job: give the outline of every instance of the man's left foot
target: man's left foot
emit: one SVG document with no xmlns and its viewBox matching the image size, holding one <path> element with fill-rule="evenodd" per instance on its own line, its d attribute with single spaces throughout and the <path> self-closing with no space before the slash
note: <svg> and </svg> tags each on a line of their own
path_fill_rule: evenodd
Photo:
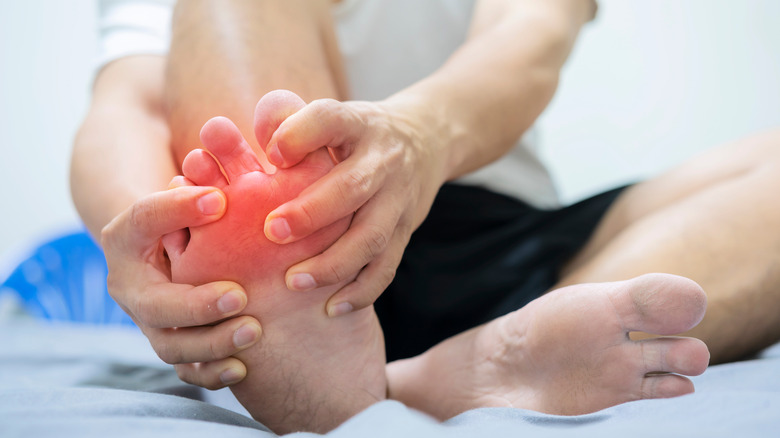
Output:
<svg viewBox="0 0 780 438">
<path fill-rule="evenodd" d="M 671 335 L 684 332 L 695 326 L 703 318 L 707 297 L 697 284 L 685 278 L 661 274 L 652 274 L 621 282 L 574 285 L 557 290 L 543 296 L 517 311 L 444 341 L 420 356 L 388 364 L 389 396 L 443 420 L 475 407 L 514 407 L 561 415 L 575 415 L 593 412 L 621 403 L 640 399 L 673 397 L 693 392 L 693 383 L 683 375 L 700 375 L 708 365 L 709 353 L 705 344 L 698 339 L 670 337 L 631 341 L 629 332 L 640 331 L 661 335 Z"/>
</svg>

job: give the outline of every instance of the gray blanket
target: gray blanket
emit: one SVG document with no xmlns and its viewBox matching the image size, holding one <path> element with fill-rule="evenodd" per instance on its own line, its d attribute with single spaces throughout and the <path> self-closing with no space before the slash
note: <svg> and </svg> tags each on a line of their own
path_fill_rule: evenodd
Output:
<svg viewBox="0 0 780 438">
<path fill-rule="evenodd" d="M 68 324 L 46 324 L 36 321 L 5 318 L 0 327 L 0 437 L 123 437 L 128 436 L 188 438 L 266 437 L 275 435 L 249 417 L 227 391 L 208 392 L 180 382 L 171 368 L 160 362 L 141 333 L 132 328 Z M 625 404 L 585 416 L 561 417 L 508 408 L 473 409 L 442 424 L 395 401 L 377 403 L 327 435 L 334 438 L 381 437 L 575 437 L 746 436 L 780 436 L 780 348 L 779 344 L 752 360 L 711 367 L 705 374 L 694 379 L 697 389 L 696 394 L 672 399 L 639 401 Z M 314 434 L 301 433 L 295 436 L 308 437 Z"/>
</svg>

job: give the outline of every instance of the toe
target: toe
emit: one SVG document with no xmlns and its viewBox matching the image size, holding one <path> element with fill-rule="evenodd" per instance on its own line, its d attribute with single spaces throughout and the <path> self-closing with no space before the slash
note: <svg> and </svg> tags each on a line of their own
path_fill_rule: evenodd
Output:
<svg viewBox="0 0 780 438">
<path fill-rule="evenodd" d="M 706 306 L 706 296 L 698 284 L 686 278 L 667 274 L 647 274 L 622 283 L 618 283 L 616 288 L 611 291 L 611 299 L 626 329 L 632 331 L 638 331 L 660 335 L 672 335 L 681 333 L 691 329 L 699 323 L 703 317 Z"/>
<path fill-rule="evenodd" d="M 692 393 L 694 392 L 694 385 L 688 378 L 674 374 L 657 374 L 644 377 L 641 381 L 639 399 L 670 398 Z"/>
<path fill-rule="evenodd" d="M 635 342 L 636 349 L 643 365 L 639 370 L 642 375 L 657 372 L 673 373 L 692 376 L 699 375 L 705 371 L 709 362 L 709 351 L 703 342 L 695 338 L 670 337 L 664 338 L 649 339 Z"/>
<path fill-rule="evenodd" d="M 196 185 L 201 186 L 212 186 L 222 188 L 228 184 L 226 180 L 213 156 L 201 149 L 197 149 L 192 151 L 186 156 L 182 165 L 182 170 L 187 179 Z"/>
<path fill-rule="evenodd" d="M 262 149 L 265 148 L 276 130 L 285 119 L 307 105 L 301 98 L 294 93 L 286 90 L 276 90 L 268 93 L 260 99 L 256 107 L 254 117 L 254 125 L 256 138 Z"/>
<path fill-rule="evenodd" d="M 201 130 L 200 136 L 203 144 L 215 157 L 224 170 L 229 182 L 241 175 L 255 171 L 263 171 L 256 154 L 245 140 L 239 130 L 232 121 L 224 117 L 215 117 L 206 122 Z"/>
</svg>

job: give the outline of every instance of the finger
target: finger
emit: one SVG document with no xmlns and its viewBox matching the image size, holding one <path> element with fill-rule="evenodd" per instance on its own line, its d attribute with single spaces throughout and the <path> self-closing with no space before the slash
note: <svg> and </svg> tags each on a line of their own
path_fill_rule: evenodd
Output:
<svg viewBox="0 0 780 438">
<path fill-rule="evenodd" d="M 705 343 L 698 339 L 681 337 L 668 337 L 664 338 L 647 339 L 635 342 L 636 347 L 643 362 L 643 366 L 640 370 L 643 374 L 659 372 L 672 373 L 690 376 L 700 375 L 705 371 L 709 363 L 710 354 Z"/>
<path fill-rule="evenodd" d="M 254 171 L 263 171 L 257 156 L 234 123 L 225 117 L 215 117 L 206 122 L 200 132 L 200 137 L 203 144 L 216 158 L 224 170 L 229 183 L 239 176 Z"/>
<path fill-rule="evenodd" d="M 385 251 L 398 226 L 401 211 L 392 207 L 398 204 L 384 200 L 386 196 L 381 196 L 370 201 L 356 213 L 348 230 L 323 253 L 308 260 L 302 262 L 288 269 L 286 276 L 287 287 L 291 290 L 304 291 L 319 287 L 336 284 L 354 277 L 361 269 Z M 300 275 L 310 275 L 306 282 L 300 281 Z M 302 289 L 300 285 L 310 286 Z"/>
<path fill-rule="evenodd" d="M 279 125 L 270 140 L 267 154 L 270 162 L 279 167 L 289 167 L 298 163 L 309 153 L 324 146 L 331 147 L 350 147 L 353 140 L 359 137 L 364 129 L 365 125 L 359 116 L 342 103 L 332 99 L 320 99 L 313 102 L 291 115 Z"/>
<path fill-rule="evenodd" d="M 134 257 L 156 246 L 160 237 L 177 230 L 193 226 L 198 226 L 215 221 L 224 214 L 226 203 L 224 193 L 212 187 L 180 187 L 174 189 L 154 193 L 140 199 L 106 226 L 102 233 L 102 243 L 105 248 L 121 253 L 130 252 Z"/>
<path fill-rule="evenodd" d="M 173 364 L 214 361 L 224 359 L 237 353 L 253 345 L 260 339 L 261 329 L 258 321 L 248 315 L 230 319 L 214 326 L 206 326 L 183 328 L 146 330 L 145 332 L 158 356 L 166 363 Z"/>
<path fill-rule="evenodd" d="M 276 130 L 284 120 L 302 108 L 306 106 L 306 102 L 293 92 L 286 90 L 275 90 L 268 93 L 262 97 L 256 106 L 254 116 L 254 131 L 258 143 L 265 152 L 268 153 L 267 147 L 269 141 Z"/>
<path fill-rule="evenodd" d="M 640 380 L 639 397 L 637 398 L 644 399 L 668 398 L 680 396 L 694 392 L 694 386 L 690 379 L 676 374 L 662 374 L 658 375 L 649 375 Z"/>
<path fill-rule="evenodd" d="M 245 378 L 247 373 L 246 367 L 240 360 L 230 357 L 225 359 L 209 362 L 181 364 L 174 365 L 174 367 L 180 379 L 185 382 L 212 390 L 217 390 L 238 383 Z"/>
<path fill-rule="evenodd" d="M 372 305 L 376 300 L 387 288 L 394 278 L 405 248 L 408 242 L 408 237 L 404 238 L 400 233 L 395 236 L 388 250 L 373 261 L 362 270 L 354 281 L 344 287 L 331 297 L 326 305 L 326 312 L 331 317 L 337 317 Z"/>
<path fill-rule="evenodd" d="M 148 285 L 139 293 L 125 297 L 126 311 L 142 326 L 152 328 L 186 327 L 199 326 L 212 323 L 237 314 L 245 308 L 247 301 L 247 295 L 237 283 L 226 281 L 213 282 L 198 286 L 170 283 L 161 278 L 161 282 Z"/>
<path fill-rule="evenodd" d="M 202 149 L 196 149 L 187 154 L 182 164 L 182 170 L 187 179 L 191 181 L 194 185 L 205 186 L 212 186 L 220 188 L 224 188 L 228 183 L 219 166 L 215 159 L 209 153 Z"/>
<path fill-rule="evenodd" d="M 281 244 L 297 241 L 347 216 L 361 207 L 380 189 L 384 179 L 383 174 L 376 171 L 375 164 L 365 162 L 358 157 L 354 156 L 341 163 L 324 176 L 302 191 L 298 196 L 275 209 L 265 218 L 264 233 L 269 240 Z M 279 222 L 284 222 L 284 226 L 279 226 Z"/>
</svg>

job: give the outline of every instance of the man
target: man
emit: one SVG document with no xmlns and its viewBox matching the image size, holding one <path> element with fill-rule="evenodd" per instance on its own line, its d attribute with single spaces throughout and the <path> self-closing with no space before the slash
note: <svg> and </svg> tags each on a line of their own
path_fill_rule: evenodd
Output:
<svg viewBox="0 0 780 438">
<path fill-rule="evenodd" d="M 437 220 L 472 192 L 440 185 L 504 156 L 543 109 L 555 89 L 558 72 L 582 24 L 592 17 L 595 7 L 588 1 L 510 2 L 478 2 L 466 42 L 439 68 L 377 105 L 346 101 L 326 4 L 220 3 L 216 7 L 196 2 L 184 3 L 175 21 L 167 86 L 163 81 L 164 60 L 157 58 L 122 59 L 106 67 L 97 81 L 92 109 L 79 136 L 74 157 L 74 199 L 93 233 L 117 216 L 104 233 L 112 293 L 137 321 L 165 361 L 181 364 L 176 367 L 183 378 L 212 388 L 240 380 L 246 371 L 231 355 L 254 344 L 260 335 L 257 321 L 246 315 L 206 328 L 201 326 L 241 312 L 248 298 L 233 282 L 217 282 L 195 287 L 171 284 L 158 260 L 158 239 L 176 229 L 201 225 L 221 217 L 225 205 L 197 210 L 197 197 L 215 190 L 193 187 L 141 197 L 162 188 L 178 166 L 166 154 L 171 132 L 174 150 L 195 147 L 193 126 L 218 113 L 230 116 L 249 139 L 253 126 L 249 115 L 257 95 L 278 87 L 296 90 L 305 101 L 328 96 L 338 100 L 315 101 L 285 120 L 265 147 L 271 163 L 291 167 L 309 152 L 327 144 L 341 162 L 302 196 L 272 212 L 266 221 L 266 237 L 281 243 L 297 240 L 357 209 L 351 228 L 323 254 L 289 268 L 286 286 L 297 291 L 333 284 L 357 274 L 356 279 L 331 298 L 327 310 L 333 317 L 368 306 L 387 285 L 400 262 L 396 284 L 436 284 L 458 265 L 446 265 L 420 283 L 429 266 L 407 275 L 403 271 L 428 256 L 432 243 L 442 242 Z M 722 236 L 723 226 L 742 227 L 744 236 L 756 231 L 760 221 L 775 221 L 771 207 L 760 216 L 732 210 L 713 221 L 711 211 L 722 211 L 717 202 L 732 204 L 735 199 L 755 208 L 751 199 L 775 184 L 771 171 L 763 171 L 776 136 L 751 139 L 753 153 L 733 159 L 734 147 L 722 149 L 703 159 L 713 164 L 706 176 L 685 169 L 627 190 L 612 206 L 585 247 L 576 247 L 590 235 L 579 231 L 571 243 L 551 253 L 544 251 L 502 271 L 479 271 L 499 286 L 487 304 L 476 299 L 485 291 L 466 288 L 454 309 L 434 295 L 429 308 L 413 308 L 426 298 L 392 284 L 376 307 L 388 337 L 388 350 L 393 358 L 416 353 L 472 325 L 491 320 L 526 303 L 555 285 L 626 279 L 647 272 L 673 272 L 694 278 L 708 290 L 711 311 L 695 334 L 706 341 L 719 361 L 754 350 L 777 339 L 777 316 L 752 302 L 772 299 L 772 252 L 777 236 L 758 235 L 749 245 Z M 587 216 L 573 222 L 595 224 L 616 193 L 551 216 L 526 204 L 512 204 L 510 217 L 536 215 L 538 224 L 579 210 Z M 502 278 L 504 272 L 517 273 L 519 266 L 540 266 L 551 260 L 548 273 L 529 290 L 507 292 L 504 283 L 518 283 L 516 277 Z M 465 349 L 455 337 L 425 359 L 417 371 Z M 465 252 L 466 266 L 507 246 L 505 236 L 487 235 L 493 239 L 487 251 Z M 410 317 L 430 322 L 428 330 L 420 330 L 418 346 L 401 330 Z M 78 159 L 103 143 L 113 145 L 105 163 Z M 695 321 L 695 306 L 688 307 L 686 318 L 671 317 L 660 325 L 689 328 Z M 462 409 L 492 403 L 470 397 L 470 402 L 435 414 L 446 417 Z M 449 230 L 452 235 L 470 235 L 475 223 L 485 225 L 485 218 L 466 218 L 466 228 Z M 735 266 L 719 254 L 739 254 L 748 264 Z M 703 242 L 695 257 L 690 256 L 685 238 Z M 664 290 L 670 279 L 651 278 L 649 289 Z M 636 288 L 648 290 L 647 282 L 633 283 L 622 294 L 636 297 Z M 102 194 L 92 193 L 95 179 L 111 180 Z M 428 218 L 405 252 L 406 266 L 400 260 L 412 231 Z M 407 360 L 387 369 L 392 394 L 394 370 L 403 370 Z M 425 410 L 431 404 L 402 395 L 398 397 Z M 498 197 L 485 208 L 503 211 L 505 198 Z M 170 132 L 163 111 L 165 92 L 170 105 Z M 129 80 L 136 88 L 120 90 L 112 84 Z M 510 226 L 512 239 L 532 233 Z M 336 208 L 322 208 L 324 202 L 333 203 L 334 192 L 341 196 Z M 624 388 L 609 404 L 630 399 Z M 544 186 L 539 177 L 526 181 L 525 187 Z M 136 183 L 138 168 L 146 169 L 142 187 Z M 481 311 L 465 322 L 459 316 L 474 309 Z M 673 289 L 690 292 L 690 285 L 674 282 Z M 751 313 L 728 314 L 735 304 Z M 369 123 L 389 114 L 393 123 Z M 344 6 L 370 9 L 371 1 Z M 576 285 L 583 299 L 593 289 Z M 543 308 L 570 309 L 559 302 Z M 492 351 L 509 350 L 500 341 Z M 285 34 L 283 46 L 272 37 Z M 572 256 L 559 278 L 557 270 Z M 302 219 L 300 211 L 318 212 Z M 500 254 L 513 259 L 516 250 Z M 595 332 L 589 344 L 604 336 Z M 492 198 L 481 192 L 472 199 Z M 555 228 L 550 237 L 567 232 Z M 525 192 L 527 201 L 541 202 Z M 327 116 L 328 125 L 315 123 Z M 181 295 L 189 298 L 182 308 Z"/>
</svg>

